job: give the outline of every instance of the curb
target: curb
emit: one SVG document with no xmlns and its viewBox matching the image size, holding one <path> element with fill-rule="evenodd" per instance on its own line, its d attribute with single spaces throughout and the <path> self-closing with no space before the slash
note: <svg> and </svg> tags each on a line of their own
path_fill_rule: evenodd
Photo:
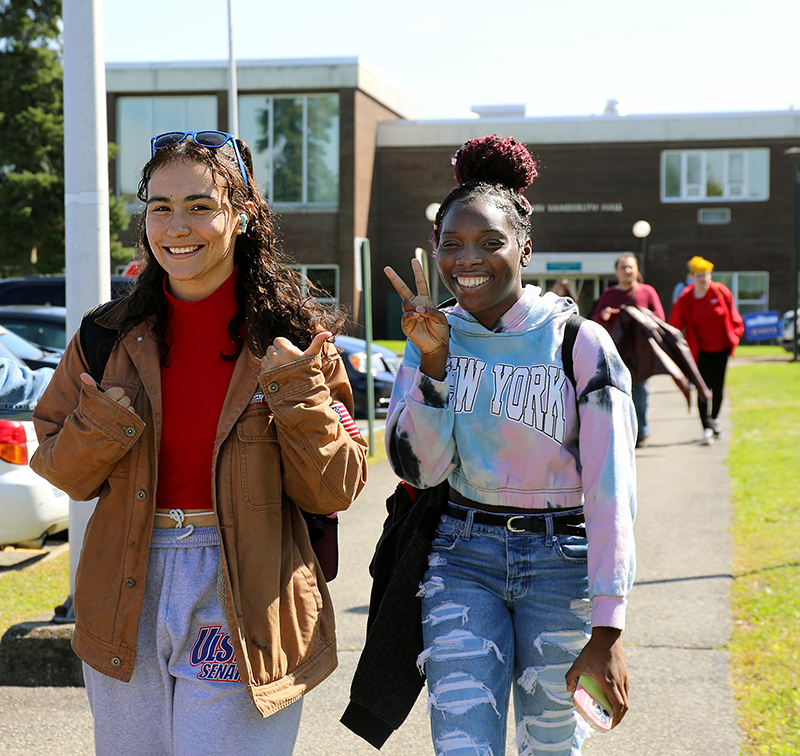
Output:
<svg viewBox="0 0 800 756">
<path fill-rule="evenodd" d="M 74 624 L 54 623 L 48 620 L 32 620 L 12 626 L 5 633 L 0 641 L 0 685 L 27 687 L 45 686 L 50 687 L 84 687 L 84 682 L 81 660 L 74 653 L 71 646 Z"/>
</svg>

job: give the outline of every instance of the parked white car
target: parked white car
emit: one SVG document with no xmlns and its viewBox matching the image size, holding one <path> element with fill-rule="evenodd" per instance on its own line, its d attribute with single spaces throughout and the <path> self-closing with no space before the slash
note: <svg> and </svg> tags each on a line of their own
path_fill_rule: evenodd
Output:
<svg viewBox="0 0 800 756">
<path fill-rule="evenodd" d="M 784 314 L 781 323 L 781 345 L 789 352 L 794 352 L 793 339 L 793 333 L 794 323 L 791 309 Z M 798 319 L 798 344 L 800 344 L 800 307 L 797 311 Z"/>
<path fill-rule="evenodd" d="M 30 457 L 39 445 L 32 420 L 11 420 L 0 418 L 0 546 L 14 545 L 38 548 L 46 537 L 68 529 L 69 513 L 69 497 L 32 471 L 29 465 Z M 0 356 L 20 364 L 24 363 L 0 343 Z"/>
</svg>

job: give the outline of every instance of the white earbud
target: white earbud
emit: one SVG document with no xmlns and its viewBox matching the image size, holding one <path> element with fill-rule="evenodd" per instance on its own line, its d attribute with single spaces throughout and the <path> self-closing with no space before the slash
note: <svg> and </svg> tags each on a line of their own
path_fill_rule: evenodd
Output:
<svg viewBox="0 0 800 756">
<path fill-rule="evenodd" d="M 243 213 L 239 213 L 240 229 L 240 233 L 245 234 L 247 230 L 248 224 L 248 216 Z"/>
</svg>

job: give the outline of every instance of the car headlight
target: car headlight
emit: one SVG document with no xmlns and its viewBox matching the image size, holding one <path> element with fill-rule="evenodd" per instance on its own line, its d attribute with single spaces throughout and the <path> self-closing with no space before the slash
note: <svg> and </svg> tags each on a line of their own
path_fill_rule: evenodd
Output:
<svg viewBox="0 0 800 756">
<path fill-rule="evenodd" d="M 347 358 L 354 370 L 365 375 L 367 372 L 367 354 L 364 352 L 354 352 L 347 355 Z M 372 366 L 372 375 L 377 377 L 378 371 L 378 362 L 379 356 L 374 354 L 373 353 Z"/>
</svg>

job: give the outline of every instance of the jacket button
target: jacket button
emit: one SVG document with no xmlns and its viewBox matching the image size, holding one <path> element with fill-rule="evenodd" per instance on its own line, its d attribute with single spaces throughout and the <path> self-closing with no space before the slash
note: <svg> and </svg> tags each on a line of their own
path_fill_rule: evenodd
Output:
<svg viewBox="0 0 800 756">
<path fill-rule="evenodd" d="M 276 382 L 271 382 L 268 386 L 268 391 L 273 394 L 278 392 L 280 388 L 279 384 Z"/>
<path fill-rule="evenodd" d="M 125 582 L 127 587 L 132 588 L 136 586 L 136 580 L 132 578 L 128 578 Z"/>
<path fill-rule="evenodd" d="M 147 495 L 145 491 L 144 490 L 140 490 L 136 492 L 136 496 L 139 501 L 146 499 Z"/>
<path fill-rule="evenodd" d="M 127 437 L 133 437 L 136 433 L 136 429 L 131 426 L 127 426 L 124 431 Z"/>
<path fill-rule="evenodd" d="M 119 667 L 122 663 L 120 658 L 115 656 L 111 658 L 111 662 L 112 666 L 117 667 Z"/>
</svg>

